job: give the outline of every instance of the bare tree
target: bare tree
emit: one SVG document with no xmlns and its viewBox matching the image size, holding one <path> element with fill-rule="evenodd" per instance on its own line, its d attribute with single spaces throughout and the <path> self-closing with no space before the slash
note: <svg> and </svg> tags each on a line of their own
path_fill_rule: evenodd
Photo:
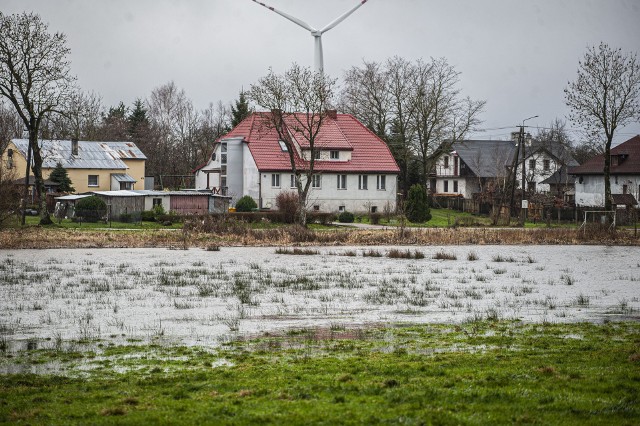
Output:
<svg viewBox="0 0 640 426">
<path fill-rule="evenodd" d="M 458 87 L 460 73 L 443 58 L 433 59 L 428 63 L 419 60 L 416 66 L 416 83 L 413 95 L 414 109 L 412 124 L 415 128 L 415 142 L 422 169 L 422 182 L 426 185 L 429 173 L 442 153 L 447 152 L 453 143 L 462 139 L 480 123 L 479 116 L 485 105 L 486 101 L 474 101 L 469 98 L 461 99 Z"/>
<path fill-rule="evenodd" d="M 61 113 L 48 114 L 43 121 L 40 131 L 40 137 L 44 139 L 68 139 L 75 138 L 85 140 L 96 140 L 100 139 L 104 129 L 101 128 L 104 114 L 104 109 L 101 97 L 97 94 L 93 92 L 83 92 L 79 90 L 69 96 L 67 104 L 60 107 Z"/>
<path fill-rule="evenodd" d="M 353 67 L 345 72 L 344 81 L 344 87 L 341 95 L 340 108 L 347 113 L 354 115 L 368 128 L 381 138 L 386 139 L 390 109 L 390 101 L 389 80 L 386 69 L 380 63 L 363 61 L 362 67 Z"/>
<path fill-rule="evenodd" d="M 334 88 L 336 81 L 318 72 L 313 72 L 308 68 L 303 68 L 295 64 L 281 76 L 271 70 L 267 76 L 260 79 L 257 84 L 251 86 L 249 96 L 252 101 L 269 112 L 259 115 L 263 120 L 261 124 L 266 131 L 275 131 L 286 147 L 295 181 L 299 204 L 297 222 L 302 225 L 306 225 L 306 214 L 307 200 L 315 165 L 315 143 L 323 124 L 327 118 L 327 110 L 330 106 L 334 95 Z"/>
<path fill-rule="evenodd" d="M 391 126 L 388 142 L 389 147 L 400 167 L 400 181 L 402 193 L 406 196 L 411 185 L 410 178 L 410 171 L 416 157 L 415 147 L 412 143 L 415 135 L 415 126 L 411 126 L 415 104 L 412 100 L 413 83 L 415 82 L 415 67 L 408 61 L 399 57 L 393 57 L 386 62 L 386 77 L 388 81 L 390 118 Z"/>
<path fill-rule="evenodd" d="M 6 105 L 3 98 L 0 98 L 0 156 L 3 154 L 12 138 L 16 138 L 21 136 L 22 123 L 19 117 L 16 113 L 14 109 Z"/>
<path fill-rule="evenodd" d="M 71 74 L 67 57 L 69 50 L 66 46 L 66 36 L 61 33 L 52 34 L 48 32 L 48 27 L 37 14 L 25 13 L 17 15 L 5 15 L 0 12 L 0 94 L 8 99 L 15 109 L 29 134 L 29 145 L 33 153 L 33 170 L 36 192 L 40 201 L 39 208 L 41 224 L 50 224 L 51 220 L 47 210 L 44 183 L 42 172 L 43 157 L 38 139 L 41 124 L 48 114 L 61 112 L 60 107 L 66 103 L 73 90 L 72 86 L 75 79 Z"/>
<path fill-rule="evenodd" d="M 635 53 L 624 54 L 621 49 L 615 49 L 604 43 L 600 43 L 598 47 L 593 46 L 588 48 L 583 60 L 579 61 L 577 78 L 564 89 L 566 105 L 570 108 L 570 118 L 572 122 L 582 126 L 601 141 L 604 146 L 604 156 L 605 210 L 612 210 L 612 203 L 610 177 L 611 158 L 610 153 L 612 141 L 618 128 L 636 120 L 640 120 L 640 66 Z"/>
</svg>

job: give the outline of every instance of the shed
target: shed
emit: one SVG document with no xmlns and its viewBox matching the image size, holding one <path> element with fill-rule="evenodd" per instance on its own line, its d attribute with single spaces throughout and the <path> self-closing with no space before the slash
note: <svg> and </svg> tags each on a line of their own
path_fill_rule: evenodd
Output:
<svg viewBox="0 0 640 426">
<path fill-rule="evenodd" d="M 144 209 L 144 195 L 132 191 L 122 190 L 120 191 L 94 191 L 93 193 L 104 200 L 108 207 L 108 215 L 110 220 L 121 220 L 123 215 L 130 215 L 135 218 L 139 217 Z"/>
<path fill-rule="evenodd" d="M 91 196 L 91 194 L 74 194 L 72 195 L 67 195 L 55 197 L 56 203 L 54 213 L 55 218 L 71 218 L 75 217 L 75 205 L 78 200 Z"/>
</svg>

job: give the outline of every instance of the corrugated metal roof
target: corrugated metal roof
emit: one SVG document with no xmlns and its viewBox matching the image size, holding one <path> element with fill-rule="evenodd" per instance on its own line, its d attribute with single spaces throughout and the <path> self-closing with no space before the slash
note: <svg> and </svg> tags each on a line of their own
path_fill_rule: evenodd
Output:
<svg viewBox="0 0 640 426">
<path fill-rule="evenodd" d="M 92 195 L 90 194 L 78 194 L 74 195 L 69 195 L 57 197 L 55 197 L 56 200 L 67 201 L 71 201 L 80 199 L 84 198 L 89 197 Z"/>
<path fill-rule="evenodd" d="M 128 142 L 106 142 L 78 141 L 78 155 L 72 155 L 71 140 L 39 140 L 42 151 L 44 168 L 54 168 L 59 161 L 65 169 L 128 169 L 122 159 L 136 159 L 145 160 L 146 156 L 140 151 L 134 143 Z M 28 139 L 12 139 L 13 143 L 23 156 L 27 157 Z"/>
<path fill-rule="evenodd" d="M 119 174 L 112 174 L 111 177 L 115 179 L 118 182 L 138 182 L 134 178 L 127 174 L 121 173 L 123 174 L 117 173 Z"/>
<path fill-rule="evenodd" d="M 91 191 L 92 194 L 101 195 L 101 196 L 118 197 L 139 197 L 144 195 L 140 194 L 133 191 L 125 190 L 116 190 L 114 191 Z"/>
</svg>

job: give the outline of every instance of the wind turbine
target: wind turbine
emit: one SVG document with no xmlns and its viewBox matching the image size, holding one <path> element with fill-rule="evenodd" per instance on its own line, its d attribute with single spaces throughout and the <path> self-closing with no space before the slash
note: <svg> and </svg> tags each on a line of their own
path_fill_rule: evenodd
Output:
<svg viewBox="0 0 640 426">
<path fill-rule="evenodd" d="M 328 24 L 322 29 L 318 30 L 301 20 L 267 5 L 257 0 L 253 0 L 253 1 L 274 12 L 280 15 L 294 23 L 309 31 L 315 40 L 314 67 L 316 71 L 322 74 L 324 70 L 323 59 L 322 38 L 322 34 L 328 31 L 336 26 L 344 20 L 356 10 L 369 0 L 361 0 L 358 4 L 348 11 Z"/>
</svg>

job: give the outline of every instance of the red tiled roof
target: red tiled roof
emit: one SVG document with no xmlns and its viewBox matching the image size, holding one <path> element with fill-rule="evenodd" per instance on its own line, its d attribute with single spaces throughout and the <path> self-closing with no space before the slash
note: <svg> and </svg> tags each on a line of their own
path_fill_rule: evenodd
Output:
<svg viewBox="0 0 640 426">
<path fill-rule="evenodd" d="M 611 149 L 611 155 L 619 156 L 618 158 L 623 160 L 617 165 L 611 164 L 610 172 L 612 175 L 619 174 L 640 174 L 640 135 L 638 135 Z M 604 153 L 588 160 L 581 165 L 570 169 L 569 173 L 574 175 L 591 174 L 603 174 L 604 168 Z"/>
<path fill-rule="evenodd" d="M 317 139 L 315 146 L 324 149 L 332 149 L 344 151 L 351 151 L 351 160 L 345 161 L 316 160 L 314 169 L 319 172 L 333 172 L 356 173 L 370 172 L 399 173 L 399 169 L 386 143 L 370 131 L 355 118 L 347 114 L 337 114 L 335 118 L 326 117 Z M 217 141 L 241 136 L 247 144 L 259 170 L 264 171 L 291 171 L 289 154 L 281 149 L 276 131 L 268 126 L 266 119 L 270 113 L 262 112 L 252 114 L 232 130 Z M 292 131 L 293 135 L 300 146 L 304 149 L 309 147 L 308 141 L 304 140 L 300 132 Z M 286 121 L 290 129 L 295 127 L 293 118 L 289 117 Z M 303 167 L 307 163 L 294 153 L 297 162 Z M 298 119 L 304 119 L 304 114 L 298 114 Z"/>
</svg>

